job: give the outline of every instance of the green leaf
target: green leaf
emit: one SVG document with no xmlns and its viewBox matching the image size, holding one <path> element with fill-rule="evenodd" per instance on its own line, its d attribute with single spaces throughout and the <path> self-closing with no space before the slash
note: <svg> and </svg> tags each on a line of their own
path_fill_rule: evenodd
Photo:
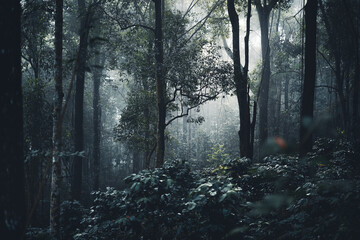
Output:
<svg viewBox="0 0 360 240">
<path fill-rule="evenodd" d="M 196 207 L 196 203 L 194 202 L 188 202 L 184 205 L 188 207 L 186 208 L 190 211 L 192 210 Z"/>
</svg>

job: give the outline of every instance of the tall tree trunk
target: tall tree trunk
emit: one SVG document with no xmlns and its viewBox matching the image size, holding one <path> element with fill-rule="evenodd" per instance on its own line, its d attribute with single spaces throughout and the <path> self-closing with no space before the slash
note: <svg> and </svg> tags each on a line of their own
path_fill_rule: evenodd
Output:
<svg viewBox="0 0 360 240">
<path fill-rule="evenodd" d="M 257 107 L 257 103 L 255 100 L 253 103 L 253 115 L 251 123 L 250 122 L 250 85 L 248 85 L 248 77 L 249 55 L 249 47 L 250 29 L 250 25 L 252 10 L 251 0 L 248 0 L 247 10 L 246 31 L 246 35 L 244 40 L 245 48 L 245 55 L 244 76 L 244 80 L 246 83 L 248 89 L 247 92 L 247 107 L 246 111 L 247 116 L 245 118 L 250 127 L 249 132 L 245 133 L 248 134 L 248 139 L 250 146 L 249 145 L 248 155 L 245 156 L 253 159 L 254 139 L 255 128 L 256 124 Z"/>
<path fill-rule="evenodd" d="M 145 166 L 143 166 L 147 169 L 151 168 L 150 167 L 151 158 L 152 152 L 150 148 L 150 110 L 148 106 L 144 109 L 145 128 Z M 149 90 L 148 80 L 144 78 L 142 82 L 144 91 L 148 92 Z"/>
<path fill-rule="evenodd" d="M 262 6 L 257 4 L 256 7 L 258 13 L 260 25 L 261 33 L 262 60 L 262 69 L 260 89 L 259 104 L 260 111 L 259 122 L 259 131 L 260 145 L 263 145 L 268 136 L 268 102 L 269 96 L 270 74 L 270 56 L 269 33 L 269 18 L 271 9 L 268 5 Z"/>
<path fill-rule="evenodd" d="M 0 61 L 2 64 L 0 71 L 1 80 L 0 97 L 1 124 L 0 131 L 0 187 L 1 191 L 0 206 L 0 227 L 1 237 L 8 239 L 22 239 L 23 237 L 25 222 L 25 197 L 23 141 L 23 109 L 21 79 L 21 26 L 20 22 L 21 10 L 20 1 L 16 0 L 10 1 L 2 1 L 0 4 L 0 29 L 1 33 L 0 44 Z"/>
<path fill-rule="evenodd" d="M 359 104 L 360 100 L 359 96 L 360 86 L 360 50 L 359 33 L 359 29 L 357 28 L 354 33 L 355 51 L 356 56 L 355 57 L 355 66 L 354 81 L 353 79 L 354 85 L 353 94 L 353 98 L 352 109 L 353 107 L 352 125 L 353 139 L 358 146 L 360 145 L 360 131 L 359 127 L 358 127 L 360 123 L 359 118 Z M 359 27 L 360 23 L 360 16 L 359 18 L 360 10 L 360 3 L 357 2 L 357 18 L 355 21 L 355 26 Z"/>
<path fill-rule="evenodd" d="M 153 150 L 151 149 L 150 132 L 150 106 L 146 106 L 144 110 L 145 126 L 145 166 L 143 166 L 147 169 L 150 169 L 151 157 L 153 153 Z M 154 34 L 152 33 L 148 34 L 148 39 L 147 58 L 149 66 L 153 63 L 151 56 L 152 56 L 153 42 L 153 36 L 149 34 Z M 143 77 L 142 82 L 143 88 L 145 92 L 150 92 L 149 80 L 148 76 L 144 76 L 146 77 Z M 150 5 L 148 11 L 149 16 L 149 20 L 148 24 L 150 25 L 152 21 L 153 13 L 152 9 L 152 5 Z"/>
<path fill-rule="evenodd" d="M 281 112 L 281 104 L 282 86 L 282 82 L 283 76 L 281 75 L 276 79 L 275 83 L 276 95 L 275 93 L 274 112 L 274 123 L 273 121 L 274 127 L 274 134 L 275 136 L 279 136 L 280 134 L 280 127 L 282 123 L 280 114 Z M 277 14 L 278 12 L 275 28 L 276 29 L 275 40 L 276 41 L 280 42 L 280 38 L 279 29 L 281 13 L 281 9 L 279 8 Z"/>
<path fill-rule="evenodd" d="M 81 21 L 80 28 L 79 60 L 76 78 L 75 108 L 75 128 L 74 139 L 75 152 L 79 152 L 84 151 L 84 143 L 83 120 L 84 88 L 85 76 L 85 72 L 87 53 L 88 40 L 89 28 L 89 12 L 86 11 L 86 7 L 85 0 L 78 0 L 78 9 L 80 16 Z M 82 164 L 83 158 L 80 156 L 75 156 L 74 158 L 73 175 L 71 189 L 71 195 L 74 200 L 80 200 L 81 196 L 82 186 Z"/>
<path fill-rule="evenodd" d="M 239 34 L 239 22 L 238 15 L 235 8 L 234 4 L 234 0 L 228 0 L 227 3 L 228 12 L 232 28 L 233 42 L 233 51 L 234 73 L 234 80 L 238 102 L 240 118 L 240 129 L 239 133 L 240 145 L 240 157 L 251 157 L 250 134 L 250 115 L 248 98 L 247 85 L 247 80 L 248 52 L 246 52 L 246 61 L 244 70 L 245 74 L 242 72 L 240 60 Z M 249 18 L 252 12 L 248 12 Z M 246 38 L 248 41 L 248 34 Z M 250 7 L 251 10 L 251 4 Z"/>
<path fill-rule="evenodd" d="M 312 150 L 312 133 L 310 128 L 311 124 L 310 124 L 313 119 L 314 99 L 314 94 L 316 78 L 316 35 L 317 23 L 316 25 L 317 9 L 318 4 L 317 0 L 308 0 L 308 1 L 305 7 L 305 27 L 306 25 L 305 34 L 305 72 L 304 85 L 302 95 L 300 121 L 301 119 L 300 128 L 300 155 L 303 155 Z"/>
<path fill-rule="evenodd" d="M 254 101 L 253 106 L 253 113 L 251 125 L 250 139 L 251 153 L 251 158 L 253 158 L 254 150 L 254 146 L 255 130 L 256 123 L 257 111 L 257 103 L 258 102 Z"/>
<path fill-rule="evenodd" d="M 105 63 L 105 54 L 98 53 L 95 57 L 95 63 L 96 69 L 93 78 L 94 78 L 93 95 L 93 125 L 94 123 L 93 129 L 94 133 L 93 140 L 93 150 L 94 164 L 93 168 L 94 178 L 94 190 L 99 190 L 100 176 L 100 154 L 101 132 L 101 116 L 100 93 L 100 81 L 102 77 L 103 68 Z"/>
<path fill-rule="evenodd" d="M 357 54 L 355 66 L 354 82 L 353 99 L 353 115 L 352 117 L 353 121 L 352 125 L 353 129 L 353 138 L 358 145 L 359 147 L 360 139 L 360 131 L 359 126 L 358 128 L 360 122 L 359 119 L 359 104 L 360 100 L 359 96 L 360 86 L 360 65 L 359 46 L 356 46 L 357 50 L 356 49 Z"/>
<path fill-rule="evenodd" d="M 330 48 L 333 52 L 334 57 L 335 61 L 335 68 L 336 86 L 341 108 L 341 121 L 346 135 L 348 135 L 348 125 L 349 117 L 348 110 L 347 97 L 344 92 L 344 74 L 341 67 L 342 63 L 341 54 L 341 50 L 338 43 L 339 39 L 336 34 L 336 30 L 332 28 L 323 4 L 323 0 L 320 0 L 319 3 L 320 11 L 321 11 L 329 41 L 331 48 Z"/>
<path fill-rule="evenodd" d="M 165 145 L 166 111 L 166 105 L 165 101 L 166 87 L 165 82 L 163 76 L 163 53 L 162 18 L 162 0 L 153 0 L 155 4 L 155 49 L 156 71 L 156 83 L 157 103 L 158 111 L 157 134 L 157 139 L 156 156 L 155 167 L 161 167 L 164 162 Z"/>
<path fill-rule="evenodd" d="M 55 77 L 54 75 L 55 83 L 54 112 L 53 113 L 53 142 L 52 165 L 52 178 L 51 185 L 50 208 L 50 223 L 51 235 L 56 239 L 60 239 L 60 196 L 61 174 L 61 164 L 60 155 L 62 139 L 62 121 L 61 117 L 63 96 L 62 81 L 62 52 L 63 42 L 62 44 L 63 36 L 63 0 L 57 0 L 56 3 L 55 28 Z"/>
</svg>

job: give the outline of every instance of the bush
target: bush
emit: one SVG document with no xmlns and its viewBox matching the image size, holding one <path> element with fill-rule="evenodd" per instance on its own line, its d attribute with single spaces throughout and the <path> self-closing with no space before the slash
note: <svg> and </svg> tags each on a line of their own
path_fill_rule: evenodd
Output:
<svg viewBox="0 0 360 240">
<path fill-rule="evenodd" d="M 62 237 L 62 239 L 72 239 L 72 235 L 73 236 L 79 231 L 80 231 L 81 226 L 81 222 L 84 216 L 84 209 L 82 205 L 77 201 L 65 201 L 61 203 L 60 218 L 60 222 Z"/>
<path fill-rule="evenodd" d="M 121 191 L 109 188 L 104 192 L 93 192 L 94 201 L 82 222 L 83 226 L 82 231 L 75 235 L 75 239 L 359 239 L 360 231 L 357 225 L 360 221 L 360 179 L 353 166 L 356 155 L 349 145 L 340 147 L 342 143 L 322 140 L 314 147 L 315 151 L 300 160 L 297 156 L 283 155 L 269 156 L 261 163 L 251 164 L 249 159 L 228 159 L 215 168 L 193 172 L 185 162 L 174 162 L 158 169 L 143 171 L 125 178 L 128 187 Z"/>
</svg>

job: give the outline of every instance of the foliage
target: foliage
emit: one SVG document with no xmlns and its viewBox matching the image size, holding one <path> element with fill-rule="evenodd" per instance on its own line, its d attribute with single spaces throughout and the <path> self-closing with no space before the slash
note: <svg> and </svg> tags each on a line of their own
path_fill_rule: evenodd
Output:
<svg viewBox="0 0 360 240">
<path fill-rule="evenodd" d="M 297 156 L 281 155 L 267 157 L 260 163 L 251 163 L 246 159 L 229 160 L 221 169 L 192 171 L 185 162 L 174 162 L 156 170 L 145 170 L 137 174 L 132 174 L 124 180 L 129 186 L 121 192 L 110 187 L 104 192 L 93 192 L 95 199 L 83 222 L 83 231 L 75 235 L 75 239 L 329 239 L 355 239 L 360 236 L 358 227 L 360 208 L 358 204 L 360 197 L 360 183 L 358 179 L 359 173 L 351 159 L 358 157 L 349 144 L 344 142 L 336 142 L 332 140 L 319 139 L 315 152 L 300 160 Z M 316 158 L 324 156 L 324 160 L 320 163 Z M 351 165 L 345 174 L 340 171 Z"/>
<path fill-rule="evenodd" d="M 50 230 L 49 228 L 28 228 L 26 234 L 26 239 L 29 240 L 47 240 L 51 239 Z"/>
<path fill-rule="evenodd" d="M 64 239 L 71 239 L 71 238 L 80 228 L 80 223 L 84 214 L 84 209 L 82 205 L 77 201 L 63 201 L 61 205 L 60 217 L 60 221 L 62 237 Z"/>
<path fill-rule="evenodd" d="M 75 239 L 99 239 L 98 236 L 102 239 L 136 239 L 143 235 L 145 239 L 151 239 L 161 233 L 164 236 L 174 233 L 178 220 L 181 216 L 182 206 L 187 193 L 186 189 L 192 188 L 193 182 L 193 175 L 187 165 L 182 163 L 178 162 L 153 171 L 144 170 L 138 174 L 132 174 L 124 180 L 131 186 L 123 191 L 118 191 L 108 187 L 107 192 L 97 192 L 93 193 L 95 199 L 87 218 L 84 219 L 84 223 L 87 227 L 83 233 L 77 235 Z"/>
<path fill-rule="evenodd" d="M 133 88 L 128 96 L 127 105 L 122 111 L 121 116 L 118 124 L 114 127 L 115 139 L 118 141 L 125 143 L 135 149 L 142 150 L 149 144 L 155 141 L 155 134 L 154 132 L 156 120 L 156 111 L 155 96 L 148 91 L 141 89 L 140 91 Z M 152 139 L 144 137 L 148 135 L 152 137 Z"/>
<path fill-rule="evenodd" d="M 208 158 L 207 160 L 210 164 L 211 166 L 216 167 L 228 161 L 229 161 L 230 158 L 228 152 L 227 154 L 223 144 L 216 144 L 218 145 L 214 145 L 211 149 L 212 153 L 208 154 Z"/>
</svg>

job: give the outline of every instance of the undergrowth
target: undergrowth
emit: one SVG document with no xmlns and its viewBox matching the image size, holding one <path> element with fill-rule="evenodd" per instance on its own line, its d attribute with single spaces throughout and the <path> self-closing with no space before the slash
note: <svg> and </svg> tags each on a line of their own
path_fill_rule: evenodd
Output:
<svg viewBox="0 0 360 240">
<path fill-rule="evenodd" d="M 80 240 L 93 239 L 246 239 L 360 239 L 360 192 L 359 155 L 353 151 L 350 144 L 327 139 L 318 139 L 315 144 L 314 151 L 301 159 L 295 155 L 284 155 L 268 156 L 260 163 L 253 164 L 247 159 L 229 159 L 222 165 L 201 171 L 192 171 L 189 165 L 183 162 L 172 162 L 159 169 L 142 171 L 137 174 L 133 174 L 124 179 L 128 187 L 122 190 L 112 188 L 92 193 L 94 200 L 90 209 L 84 209 L 77 203 L 65 202 L 62 206 L 62 225 L 67 234 L 63 238 Z M 28 234 L 29 240 L 37 234 Z"/>
</svg>

